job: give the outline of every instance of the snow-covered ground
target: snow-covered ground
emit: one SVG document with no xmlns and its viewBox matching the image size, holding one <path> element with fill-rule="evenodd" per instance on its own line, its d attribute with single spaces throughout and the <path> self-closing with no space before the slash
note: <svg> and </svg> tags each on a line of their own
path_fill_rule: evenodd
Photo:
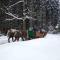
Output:
<svg viewBox="0 0 60 60">
<path fill-rule="evenodd" d="M 57 34 L 47 34 L 45 38 L 40 38 L 27 41 L 23 41 L 15 42 L 7 43 L 7 38 L 8 37 L 4 36 L 0 37 L 0 41 L 2 44 L 2 41 L 5 41 L 3 42 L 7 44 L 4 44 L 0 45 L 0 60 L 60 60 L 60 34 L 55 35 Z"/>
</svg>

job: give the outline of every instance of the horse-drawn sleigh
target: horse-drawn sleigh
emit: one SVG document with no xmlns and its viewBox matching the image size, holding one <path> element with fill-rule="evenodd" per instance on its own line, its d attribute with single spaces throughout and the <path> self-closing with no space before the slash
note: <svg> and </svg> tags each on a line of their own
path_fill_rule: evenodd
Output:
<svg viewBox="0 0 60 60">
<path fill-rule="evenodd" d="M 39 31 L 33 32 L 32 30 L 33 35 L 32 36 L 31 31 L 28 33 L 27 31 L 23 30 L 10 29 L 9 29 L 7 33 L 8 38 L 8 42 L 10 42 L 10 39 L 11 37 L 13 42 L 17 40 L 18 42 L 20 37 L 22 38 L 22 42 L 23 41 L 35 38 L 41 38 L 45 36 L 46 36 L 47 32 Z M 28 34 L 30 33 L 30 35 Z M 34 36 L 34 34 L 35 34 L 35 35 Z M 14 38 L 15 38 L 15 39 L 14 40 Z"/>
</svg>

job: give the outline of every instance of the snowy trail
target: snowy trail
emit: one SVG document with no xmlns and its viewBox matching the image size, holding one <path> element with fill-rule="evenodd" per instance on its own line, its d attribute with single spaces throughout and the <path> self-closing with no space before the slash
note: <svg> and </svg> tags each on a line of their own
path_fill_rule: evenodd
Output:
<svg viewBox="0 0 60 60">
<path fill-rule="evenodd" d="M 0 46 L 0 60 L 60 60 L 60 35 L 58 35 L 46 34 L 48 35 L 44 38 L 40 38 L 27 41 L 22 42 L 24 41 L 16 42 L 12 43 L 14 42 L 10 43 L 9 43 L 1 45 Z"/>
</svg>

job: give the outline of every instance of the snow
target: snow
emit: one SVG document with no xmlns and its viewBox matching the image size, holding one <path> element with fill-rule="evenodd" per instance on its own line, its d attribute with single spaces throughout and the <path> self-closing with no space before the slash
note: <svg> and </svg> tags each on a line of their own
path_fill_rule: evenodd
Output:
<svg viewBox="0 0 60 60">
<path fill-rule="evenodd" d="M 0 39 L 0 44 L 3 44 L 8 42 L 7 39 L 8 41 L 7 36 L 1 36 Z"/>
<path fill-rule="evenodd" d="M 40 38 L 26 41 L 13 42 L 0 45 L 0 60 L 60 60 L 60 34 L 47 34 L 45 38 Z M 7 38 L 6 36 L 1 36 L 0 38 L 0 42 L 2 39 L 3 41 L 8 39 Z"/>
</svg>

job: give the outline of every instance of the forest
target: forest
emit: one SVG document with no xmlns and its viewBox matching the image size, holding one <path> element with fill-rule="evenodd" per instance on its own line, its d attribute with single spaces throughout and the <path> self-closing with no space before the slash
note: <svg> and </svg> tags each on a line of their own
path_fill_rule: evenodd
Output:
<svg viewBox="0 0 60 60">
<path fill-rule="evenodd" d="M 0 0 L 0 31 L 2 32 L 6 32 L 6 30 L 11 28 L 20 29 L 26 29 L 26 30 L 30 28 L 28 27 L 33 27 L 34 28 L 35 27 L 37 29 L 42 28 L 46 30 L 47 31 L 53 31 L 51 30 L 58 32 L 60 32 L 60 13 L 59 15 L 60 11 L 59 4 L 59 0 L 7 0 L 9 1 L 5 0 Z"/>
</svg>

